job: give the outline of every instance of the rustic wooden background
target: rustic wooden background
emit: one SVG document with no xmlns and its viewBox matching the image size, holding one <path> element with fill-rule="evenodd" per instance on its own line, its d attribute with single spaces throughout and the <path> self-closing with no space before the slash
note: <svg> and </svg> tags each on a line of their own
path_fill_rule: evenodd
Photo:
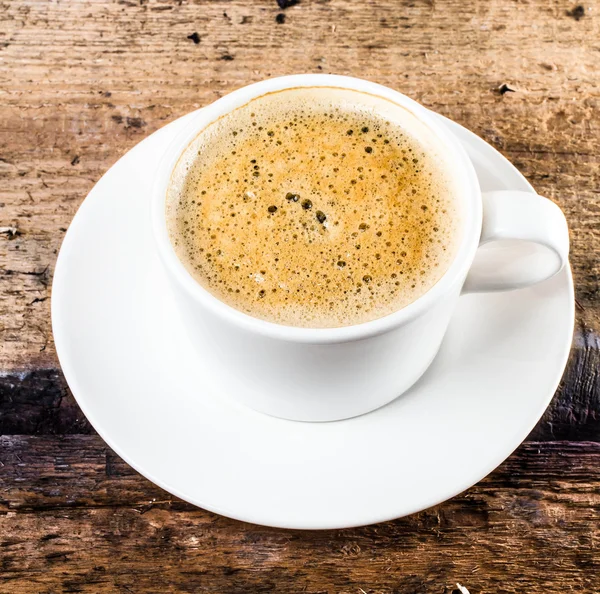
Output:
<svg viewBox="0 0 600 594">
<path fill-rule="evenodd" d="M 422 594 L 458 593 L 457 581 L 474 593 L 600 593 L 600 99 L 600 0 L 578 4 L 556 0 L 305 0 L 282 9 L 275 1 L 209 0 L 5 0 L 0 3 L 0 451 L 0 591 L 13 593 L 88 592 L 146 592 Z M 65 230 L 84 197 L 105 170 L 137 142 L 166 123 L 242 85 L 271 76 L 302 72 L 329 72 L 361 76 L 398 89 L 475 131 L 505 154 L 539 190 L 562 206 L 570 223 L 578 308 L 573 352 L 563 382 L 547 414 L 527 440 L 498 470 L 467 492 L 436 508 L 393 522 L 360 529 L 309 533 L 261 528 L 218 517 L 173 498 L 135 473 L 102 442 L 80 412 L 62 377 L 52 341 L 49 307 L 53 267 Z"/>
</svg>

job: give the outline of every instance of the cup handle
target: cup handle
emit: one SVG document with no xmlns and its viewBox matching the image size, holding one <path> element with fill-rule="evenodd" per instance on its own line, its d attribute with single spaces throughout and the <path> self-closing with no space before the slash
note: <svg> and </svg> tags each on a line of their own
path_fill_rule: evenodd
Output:
<svg viewBox="0 0 600 594">
<path fill-rule="evenodd" d="M 534 193 L 521 191 L 494 191 L 483 194 L 483 222 L 479 248 L 463 288 L 463 293 L 515 290 L 535 284 L 556 275 L 568 263 L 569 237 L 566 219 L 558 206 L 549 200 Z"/>
</svg>

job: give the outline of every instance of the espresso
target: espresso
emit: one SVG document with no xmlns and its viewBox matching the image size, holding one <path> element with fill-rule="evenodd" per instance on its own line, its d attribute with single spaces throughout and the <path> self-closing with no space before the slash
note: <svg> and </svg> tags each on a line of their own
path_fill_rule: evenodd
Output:
<svg viewBox="0 0 600 594">
<path fill-rule="evenodd" d="M 167 222 L 171 242 L 187 270 L 204 288 L 225 303 L 252 316 L 280 324 L 315 328 L 348 326 L 376 319 L 405 307 L 429 290 L 443 276 L 455 254 L 460 233 L 458 195 L 447 163 L 438 153 L 430 132 L 411 113 L 386 100 L 354 91 L 326 88 L 298 88 L 265 95 L 229 113 L 207 127 L 190 144 L 176 166 L 166 198 Z"/>
</svg>

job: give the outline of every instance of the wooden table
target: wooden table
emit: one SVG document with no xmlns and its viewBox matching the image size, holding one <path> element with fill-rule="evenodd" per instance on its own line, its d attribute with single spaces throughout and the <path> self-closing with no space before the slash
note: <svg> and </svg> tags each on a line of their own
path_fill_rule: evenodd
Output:
<svg viewBox="0 0 600 594">
<path fill-rule="evenodd" d="M 593 0 L 581 6 L 558 0 L 411 0 L 401 1 L 305 0 L 281 10 L 275 0 L 117 0 L 6 0 L 0 7 L 0 193 L 0 591 L 13 593 L 86 592 L 146 592 L 424 594 L 458 593 L 457 581 L 474 593 L 600 593 L 600 77 L 600 1 Z M 361 76 L 398 89 L 476 132 L 506 155 L 542 193 L 560 204 L 569 219 L 578 305 L 576 333 L 568 369 L 551 407 L 525 443 L 487 479 L 449 502 L 407 518 L 361 529 L 320 532 L 283 531 L 244 524 L 197 509 L 160 490 L 127 466 L 99 438 L 79 410 L 63 379 L 54 349 L 50 323 L 50 287 L 56 256 L 66 228 L 88 191 L 110 165 L 145 136 L 170 121 L 242 85 L 267 77 L 298 72 L 330 72 Z"/>
</svg>

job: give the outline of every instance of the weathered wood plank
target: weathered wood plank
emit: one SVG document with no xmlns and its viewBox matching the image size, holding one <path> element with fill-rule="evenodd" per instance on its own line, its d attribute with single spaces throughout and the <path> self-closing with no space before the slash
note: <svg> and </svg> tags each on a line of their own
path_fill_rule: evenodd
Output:
<svg viewBox="0 0 600 594">
<path fill-rule="evenodd" d="M 560 0 L 532 0 L 526 3 L 503 0 L 466 4 L 458 0 L 361 3 L 348 0 L 304 1 L 286 10 L 285 24 L 274 22 L 280 10 L 274 1 L 110 1 L 58 3 L 24 0 L 4 4 L 0 16 L 0 89 L 0 226 L 17 227 L 19 235 L 0 234 L 0 367 L 56 366 L 49 321 L 49 282 L 60 241 L 79 203 L 108 166 L 139 140 L 168 121 L 206 103 L 239 86 L 265 77 L 296 72 L 333 72 L 366 77 L 398 89 L 474 130 L 512 159 L 541 192 L 556 200 L 567 213 L 572 233 L 572 257 L 579 300 L 587 310 L 580 316 L 591 330 L 600 335 L 600 245 L 598 241 L 600 161 L 596 148 L 600 119 L 597 68 L 600 34 L 599 1 L 590 2 L 578 20 L 566 13 L 572 9 Z M 505 81 L 517 92 L 498 93 L 496 88 Z M 197 44 L 188 37 L 195 31 L 201 40 Z"/>
<path fill-rule="evenodd" d="M 0 375 L 0 435 L 90 434 L 94 432 L 71 394 L 60 370 L 54 368 L 11 371 Z M 549 408 L 528 439 L 538 441 L 575 440 L 600 442 L 600 344 L 597 334 L 581 329 L 576 335 L 574 348 L 562 382 Z"/>
<path fill-rule="evenodd" d="M 5 437 L 0 439 L 0 493 L 0 558 L 2 590 L 14 593 L 47 592 L 333 592 L 384 594 L 411 592 L 439 594 L 452 592 L 460 581 L 473 593 L 562 594 L 566 589 L 592 593 L 600 590 L 600 489 L 600 444 L 529 443 L 478 486 L 442 505 L 394 522 L 359 529 L 319 532 L 284 531 L 258 527 L 222 518 L 175 499 L 130 470 L 95 436 L 74 436 L 66 438 Z"/>
</svg>

